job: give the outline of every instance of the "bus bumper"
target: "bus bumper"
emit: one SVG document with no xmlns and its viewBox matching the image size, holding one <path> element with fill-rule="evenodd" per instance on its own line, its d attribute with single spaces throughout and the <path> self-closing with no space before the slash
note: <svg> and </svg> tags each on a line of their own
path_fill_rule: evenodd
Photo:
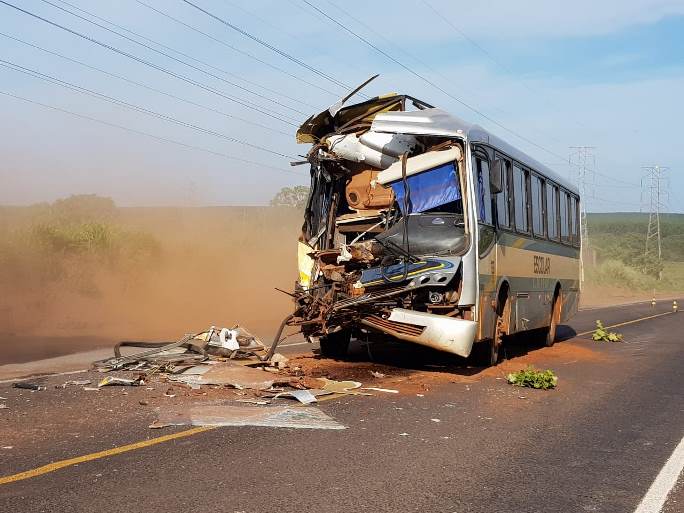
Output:
<svg viewBox="0 0 684 513">
<path fill-rule="evenodd" d="M 477 322 L 404 309 L 394 308 L 387 319 L 374 316 L 365 318 L 361 322 L 366 326 L 388 334 L 402 340 L 426 346 L 431 348 L 465 357 L 470 355 L 477 331 Z"/>
</svg>

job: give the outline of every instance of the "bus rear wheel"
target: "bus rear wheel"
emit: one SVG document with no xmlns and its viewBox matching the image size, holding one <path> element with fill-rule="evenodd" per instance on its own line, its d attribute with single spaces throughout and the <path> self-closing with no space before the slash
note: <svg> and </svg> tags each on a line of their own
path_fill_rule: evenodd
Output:
<svg viewBox="0 0 684 513">
<path fill-rule="evenodd" d="M 550 324 L 546 332 L 545 341 L 544 339 L 545 346 L 550 347 L 554 345 L 556 338 L 557 327 L 560 322 L 561 310 L 561 303 L 560 292 L 557 292 L 554 297 L 551 313 Z"/>
</svg>

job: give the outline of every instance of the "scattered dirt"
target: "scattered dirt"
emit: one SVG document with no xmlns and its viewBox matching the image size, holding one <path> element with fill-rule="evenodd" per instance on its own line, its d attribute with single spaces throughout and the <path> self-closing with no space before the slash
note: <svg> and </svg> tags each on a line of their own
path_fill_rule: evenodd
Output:
<svg viewBox="0 0 684 513">
<path fill-rule="evenodd" d="M 375 361 L 363 361 L 358 354 L 347 360 L 333 360 L 311 354 L 290 358 L 288 372 L 302 375 L 305 380 L 323 377 L 330 379 L 359 381 L 365 386 L 395 389 L 404 394 L 425 393 L 436 387 L 451 383 L 473 383 L 487 377 L 501 377 L 530 365 L 540 368 L 551 368 L 557 370 L 559 365 L 568 365 L 580 362 L 604 362 L 610 357 L 585 345 L 580 341 L 566 341 L 558 343 L 549 348 L 531 345 L 523 340 L 517 340 L 512 342 L 508 348 L 508 358 L 495 367 L 486 368 L 474 366 L 463 360 L 417 347 L 406 346 L 394 343 L 373 350 Z M 374 377 L 373 372 L 384 374 L 384 377 Z M 309 386 L 314 386 L 309 381 L 304 382 Z M 380 391 L 373 394 L 381 395 Z"/>
</svg>

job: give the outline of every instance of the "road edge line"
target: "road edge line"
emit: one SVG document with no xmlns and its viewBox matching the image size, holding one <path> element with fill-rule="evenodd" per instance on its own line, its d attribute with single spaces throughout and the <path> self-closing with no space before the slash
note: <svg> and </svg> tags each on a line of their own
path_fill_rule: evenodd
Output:
<svg viewBox="0 0 684 513">
<path fill-rule="evenodd" d="M 684 467 L 684 437 L 683 437 L 666 462 L 637 507 L 634 513 L 659 513 L 666 502 L 670 492 L 676 484 Z"/>
</svg>

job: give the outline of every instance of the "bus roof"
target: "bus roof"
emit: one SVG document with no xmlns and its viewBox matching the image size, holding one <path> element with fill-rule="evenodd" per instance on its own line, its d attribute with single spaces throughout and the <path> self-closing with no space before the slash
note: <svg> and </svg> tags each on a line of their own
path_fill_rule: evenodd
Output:
<svg viewBox="0 0 684 513">
<path fill-rule="evenodd" d="M 371 130 L 379 132 L 404 133 L 418 135 L 455 136 L 470 142 L 481 142 L 490 145 L 503 153 L 547 177 L 575 194 L 579 194 L 578 188 L 573 184 L 551 169 L 478 125 L 469 123 L 439 108 L 426 108 L 421 110 L 386 112 L 377 114 L 373 120 Z"/>
</svg>

